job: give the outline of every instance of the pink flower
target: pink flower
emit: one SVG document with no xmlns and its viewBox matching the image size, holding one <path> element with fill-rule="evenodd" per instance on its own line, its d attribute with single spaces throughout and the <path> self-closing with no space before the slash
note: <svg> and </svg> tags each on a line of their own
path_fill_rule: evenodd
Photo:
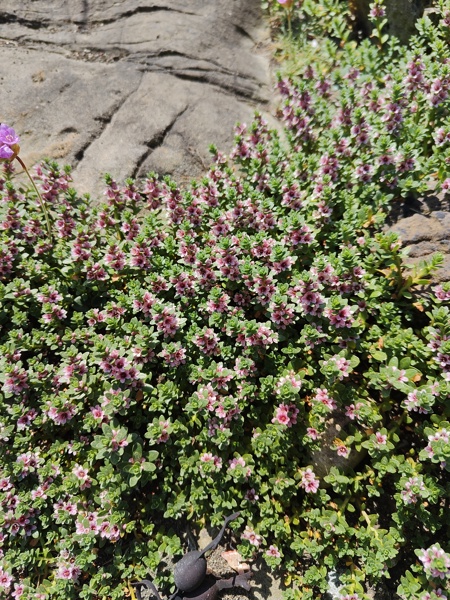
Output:
<svg viewBox="0 0 450 600">
<path fill-rule="evenodd" d="M 375 443 L 379 446 L 385 445 L 387 441 L 387 435 L 383 434 L 381 434 L 378 430 L 375 435 Z"/>
<path fill-rule="evenodd" d="M 237 457 L 239 458 L 235 458 L 229 461 L 229 469 L 231 469 L 233 470 L 239 465 L 243 467 L 245 467 L 246 464 L 244 459 L 241 457 Z"/>
<path fill-rule="evenodd" d="M 384 6 L 377 4 L 373 4 L 369 13 L 369 16 L 374 19 L 379 19 L 385 16 L 386 12 Z"/>
<path fill-rule="evenodd" d="M 16 157 L 20 150 L 19 143 L 19 138 L 13 128 L 10 127 L 2 123 L 0 126 L 0 160 L 12 160 Z"/>
<path fill-rule="evenodd" d="M 438 543 L 429 548 L 421 550 L 422 555 L 419 555 L 419 559 L 423 564 L 425 572 L 435 578 L 445 579 L 450 576 L 450 555 L 446 553 L 440 546 Z"/>
<path fill-rule="evenodd" d="M 105 413 L 100 406 L 96 405 L 98 406 L 92 407 L 91 408 L 91 413 L 95 419 L 102 420 L 104 419 L 106 415 Z"/>
<path fill-rule="evenodd" d="M 262 537 L 256 533 L 250 528 L 247 525 L 246 528 L 242 536 L 243 539 L 247 539 L 251 544 L 257 547 L 259 547 L 262 541 Z"/>
<path fill-rule="evenodd" d="M 325 388 L 320 388 L 316 390 L 316 394 L 314 398 L 315 402 L 321 403 L 325 406 L 330 410 L 336 409 L 337 407 L 335 400 L 329 396 L 328 390 Z"/>
<path fill-rule="evenodd" d="M 208 462 L 213 462 L 214 458 L 212 454 L 213 453 L 205 453 L 200 456 L 200 461 L 203 462 L 207 463 Z"/>
<path fill-rule="evenodd" d="M 281 404 L 277 407 L 275 415 L 272 420 L 272 423 L 278 423 L 285 426 L 290 427 L 297 423 L 297 416 L 300 410 L 293 404 L 285 405 L 287 404 Z"/>
<path fill-rule="evenodd" d="M 350 453 L 350 449 L 344 444 L 341 442 L 342 443 L 337 443 L 336 446 L 337 453 L 338 455 L 343 457 L 346 458 L 348 457 Z"/>
<path fill-rule="evenodd" d="M 80 465 L 76 464 L 72 471 L 72 472 L 80 481 L 81 482 L 80 489 L 85 489 L 90 487 L 91 485 L 91 479 L 89 476 L 87 469 L 86 469 Z"/>
<path fill-rule="evenodd" d="M 276 546 L 272 545 L 271 544 L 269 548 L 266 552 L 266 555 L 272 557 L 278 558 L 281 556 L 280 552 Z"/>
<path fill-rule="evenodd" d="M 319 434 L 318 433 L 317 429 L 310 427 L 308 428 L 307 429 L 307 436 L 311 438 L 312 440 L 316 440 L 317 439 Z"/>
<path fill-rule="evenodd" d="M 325 310 L 325 314 L 329 319 L 331 324 L 337 328 L 351 328 L 354 322 L 353 316 L 353 312 L 350 306 L 347 305 L 339 310 L 329 308 Z"/>
<path fill-rule="evenodd" d="M 289 8 L 293 5 L 294 1 L 295 0 L 277 0 L 279 4 L 285 7 L 285 8 Z"/>
<path fill-rule="evenodd" d="M 2 588 L 9 589 L 11 585 L 12 581 L 12 576 L 6 572 L 1 569 L 0 570 L 0 588 Z"/>
<path fill-rule="evenodd" d="M 302 479 L 299 485 L 308 493 L 317 493 L 319 486 L 319 481 L 316 477 L 314 472 L 309 467 L 302 473 Z"/>
<path fill-rule="evenodd" d="M 72 565 L 61 565 L 58 569 L 56 576 L 57 579 L 74 580 L 78 578 L 81 572 L 79 568 Z"/>
<path fill-rule="evenodd" d="M 359 414 L 360 409 L 363 407 L 363 404 L 358 402 L 359 403 L 349 405 L 346 409 L 345 415 L 348 417 L 352 420 L 358 419 L 360 415 Z"/>
<path fill-rule="evenodd" d="M 245 499 L 246 499 L 253 503 L 257 501 L 259 498 L 259 497 L 256 493 L 255 489 L 253 488 L 251 488 L 251 489 L 247 491 L 245 495 Z"/>
<path fill-rule="evenodd" d="M 401 492 L 401 496 L 405 504 L 415 504 L 418 499 L 418 494 L 426 489 L 423 481 L 421 477 L 411 477 L 404 483 L 404 488 Z"/>
<path fill-rule="evenodd" d="M 15 583 L 14 586 L 14 590 L 11 595 L 11 596 L 17 600 L 22 597 L 23 594 L 25 590 L 25 588 L 23 584 L 19 584 Z"/>
</svg>

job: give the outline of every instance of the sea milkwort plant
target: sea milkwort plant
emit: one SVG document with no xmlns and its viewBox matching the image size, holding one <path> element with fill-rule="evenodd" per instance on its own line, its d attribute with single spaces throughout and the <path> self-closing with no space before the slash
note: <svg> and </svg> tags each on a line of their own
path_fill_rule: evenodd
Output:
<svg viewBox="0 0 450 600">
<path fill-rule="evenodd" d="M 287 599 L 319 598 L 326 591 L 329 572 L 339 574 L 339 597 L 363 600 L 382 584 L 405 600 L 446 598 L 449 573 L 450 367 L 450 283 L 429 284 L 429 277 L 443 262 L 438 254 L 411 274 L 400 239 L 383 228 L 393 204 L 425 191 L 431 183 L 445 194 L 450 187 L 448 160 L 450 7 L 443 3 L 438 24 L 423 20 L 413 50 L 371 46 L 369 42 L 339 50 L 339 65 L 323 75 L 309 67 L 298 81 L 279 80 L 286 137 L 283 143 L 258 114 L 252 124 L 238 126 L 235 145 L 228 158 L 212 147 L 213 163 L 206 176 L 182 192 L 173 181 L 150 174 L 142 181 L 119 184 L 107 175 L 104 201 L 96 202 L 71 188 L 70 170 L 48 161 L 37 167 L 34 179 L 50 216 L 52 236 L 46 231 L 40 203 L 33 189 L 23 189 L 16 181 L 11 154 L 5 158 L 0 197 L 0 597 L 27 600 L 118 600 L 133 594 L 133 583 L 149 578 L 165 597 L 176 589 L 166 563 L 185 554 L 182 532 L 206 524 L 219 528 L 227 515 L 240 512 L 229 528 L 246 562 L 261 556 L 283 582 Z"/>
</svg>

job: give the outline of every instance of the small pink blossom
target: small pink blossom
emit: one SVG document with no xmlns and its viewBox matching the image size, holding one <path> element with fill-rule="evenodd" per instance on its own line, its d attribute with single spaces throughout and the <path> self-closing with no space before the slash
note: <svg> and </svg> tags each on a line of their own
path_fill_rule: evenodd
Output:
<svg viewBox="0 0 450 600">
<path fill-rule="evenodd" d="M 12 598 L 15 598 L 13 599 L 17 600 L 22 597 L 23 594 L 25 590 L 25 586 L 22 584 L 15 583 L 13 592 L 11 594 Z"/>
<path fill-rule="evenodd" d="M 308 427 L 307 430 L 307 436 L 311 438 L 312 440 L 316 440 L 318 438 L 319 434 L 316 428 Z"/>
<path fill-rule="evenodd" d="M 246 463 L 244 459 L 240 456 L 229 461 L 229 469 L 234 470 L 238 465 L 244 467 L 246 466 Z"/>
<path fill-rule="evenodd" d="M 387 439 L 387 435 L 380 433 L 382 432 L 377 431 L 375 435 L 375 442 L 378 446 L 382 446 L 386 445 Z"/>
<path fill-rule="evenodd" d="M 320 483 L 315 474 L 311 468 L 307 468 L 302 474 L 302 479 L 300 483 L 300 487 L 301 487 L 308 493 L 317 493 Z"/>
<path fill-rule="evenodd" d="M 347 459 L 350 453 L 350 449 L 344 444 L 345 443 L 339 442 L 337 443 L 336 444 L 336 450 L 338 455 Z"/>
<path fill-rule="evenodd" d="M 270 545 L 269 549 L 266 551 L 266 555 L 270 557 L 278 558 L 281 557 L 281 554 L 276 545 Z"/>
<path fill-rule="evenodd" d="M 277 407 L 275 415 L 272 420 L 272 423 L 277 423 L 289 427 L 297 423 L 297 416 L 300 410 L 293 404 L 285 405 L 287 404 L 281 404 Z"/>
<path fill-rule="evenodd" d="M 0 567 L 0 588 L 9 589 L 11 585 L 13 579 L 11 575 L 5 571 L 3 571 Z"/>
<path fill-rule="evenodd" d="M 13 160 L 20 150 L 19 143 L 19 138 L 14 129 L 5 124 L 1 123 L 0 126 L 0 160 Z"/>
<path fill-rule="evenodd" d="M 316 390 L 316 393 L 313 399 L 318 403 L 320 403 L 327 407 L 330 410 L 335 410 L 337 407 L 335 400 L 329 396 L 329 391 L 325 388 L 320 388 Z"/>
<path fill-rule="evenodd" d="M 247 540 L 253 545 L 257 547 L 259 547 L 262 542 L 262 537 L 256 533 L 250 527 L 246 526 L 246 528 L 243 534 L 242 533 L 242 538 Z"/>
<path fill-rule="evenodd" d="M 259 498 L 259 497 L 256 493 L 255 489 L 253 488 L 251 488 L 251 489 L 247 491 L 245 495 L 245 499 L 249 500 L 250 502 L 255 503 Z"/>
</svg>

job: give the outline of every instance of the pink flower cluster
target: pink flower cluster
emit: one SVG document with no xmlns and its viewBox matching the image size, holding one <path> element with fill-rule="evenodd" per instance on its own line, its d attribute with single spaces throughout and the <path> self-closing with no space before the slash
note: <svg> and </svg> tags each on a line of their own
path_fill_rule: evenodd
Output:
<svg viewBox="0 0 450 600">
<path fill-rule="evenodd" d="M 205 328 L 202 333 L 197 335 L 194 339 L 196 345 L 204 354 L 209 355 L 219 354 L 220 352 L 218 346 L 219 340 L 219 336 L 215 333 L 213 329 L 209 328 Z"/>
<path fill-rule="evenodd" d="M 92 481 L 91 477 L 89 475 L 88 469 L 87 469 L 77 463 L 72 470 L 72 472 L 76 477 L 79 481 L 80 487 L 80 491 L 91 487 Z"/>
<path fill-rule="evenodd" d="M 300 487 L 301 487 L 308 493 L 316 493 L 319 488 L 320 482 L 311 468 L 306 468 L 302 473 L 302 478 L 300 483 Z"/>
<path fill-rule="evenodd" d="M 239 456 L 229 461 L 229 465 L 228 470 L 232 472 L 235 471 L 236 468 L 240 467 L 244 472 L 244 474 L 246 478 L 250 477 L 250 476 L 252 472 L 251 467 L 246 465 L 246 463 L 245 459 L 241 456 Z"/>
<path fill-rule="evenodd" d="M 427 549 L 422 549 L 419 558 L 423 565 L 425 572 L 433 578 L 442 579 L 448 579 L 450 576 L 450 555 L 445 552 L 438 543 Z"/>
<path fill-rule="evenodd" d="M 406 399 L 404 401 L 404 405 L 409 412 L 417 412 L 420 414 L 427 414 L 434 401 L 434 397 L 438 396 L 438 383 L 433 384 L 433 385 L 414 390 L 408 394 Z"/>
<path fill-rule="evenodd" d="M 70 402 L 66 402 L 62 408 L 58 408 L 54 406 L 50 405 L 47 411 L 48 417 L 52 420 L 58 425 L 63 425 L 70 421 L 75 415 L 77 411 L 76 406 Z"/>
<path fill-rule="evenodd" d="M 10 489 L 12 490 L 6 492 L 1 502 L 3 512 L 4 526 L 3 530 L 9 534 L 12 537 L 19 535 L 31 536 L 36 529 L 36 525 L 34 523 L 36 515 L 35 509 L 31 507 L 26 509 L 22 506 L 19 513 L 17 510 L 22 503 L 20 497 L 16 494 L 16 490 Z"/>
<path fill-rule="evenodd" d="M 277 333 L 273 332 L 269 326 L 262 324 L 260 324 L 257 329 L 256 332 L 248 334 L 245 331 L 245 327 L 243 327 L 243 332 L 238 334 L 236 339 L 239 344 L 241 344 L 244 348 L 252 346 L 259 347 L 267 347 L 274 344 L 278 341 L 278 337 Z"/>
<path fill-rule="evenodd" d="M 328 308 L 323 312 L 328 318 L 333 326 L 337 328 L 351 328 L 354 323 L 353 313 L 354 311 L 350 306 L 346 306 L 338 310 Z"/>
<path fill-rule="evenodd" d="M 435 450 L 432 446 L 436 443 L 445 442 L 443 443 L 448 444 L 450 439 L 450 432 L 445 428 L 443 428 L 428 436 L 428 443 L 424 450 L 427 454 L 430 459 L 435 456 Z"/>
<path fill-rule="evenodd" d="M 181 343 L 172 343 L 163 348 L 163 350 L 157 355 L 165 360 L 166 364 L 171 368 L 180 366 L 186 362 L 186 352 L 185 348 L 181 347 Z"/>
<path fill-rule="evenodd" d="M 285 426 L 289 428 L 297 423 L 297 416 L 300 410 L 293 404 L 288 404 L 281 403 L 276 409 L 275 415 L 272 419 L 272 423 L 277 423 L 281 425 Z"/>
<path fill-rule="evenodd" d="M 28 451 L 17 456 L 16 462 L 20 464 L 21 470 L 20 477 L 22 478 L 27 476 L 27 475 L 36 471 L 40 464 L 42 464 L 43 460 L 40 456 L 39 451 L 35 452 Z"/>
<path fill-rule="evenodd" d="M 105 356 L 100 363 L 100 366 L 104 372 L 111 375 L 115 379 L 123 383 L 127 381 L 133 387 L 139 386 L 140 375 L 139 371 L 133 366 L 131 366 L 129 361 L 125 357 L 120 355 L 119 351 L 115 349 L 106 348 L 105 352 Z"/>
<path fill-rule="evenodd" d="M 279 395 L 284 391 L 296 392 L 301 389 L 302 384 L 302 380 L 299 374 L 298 374 L 293 371 L 289 371 L 289 372 L 279 378 L 276 385 L 275 390 L 275 394 Z"/>
<path fill-rule="evenodd" d="M 325 406 L 331 411 L 335 410 L 337 407 L 336 401 L 329 395 L 329 391 L 325 388 L 318 388 L 315 395 L 312 400 L 317 403 Z"/>
<path fill-rule="evenodd" d="M 438 364 L 442 371 L 444 378 L 448 381 L 450 381 L 450 353 L 442 349 L 442 345 L 446 342 L 450 341 L 450 335 L 436 331 L 435 331 L 428 345 L 435 353 L 433 360 Z"/>
<path fill-rule="evenodd" d="M 426 489 L 423 480 L 419 475 L 414 477 L 410 477 L 404 484 L 404 488 L 401 492 L 401 496 L 405 504 L 415 504 L 423 491 Z"/>
<path fill-rule="evenodd" d="M 18 366 L 13 366 L 6 374 L 5 381 L 3 385 L 3 392 L 10 394 L 17 395 L 28 388 L 28 374 L 23 368 Z"/>
<path fill-rule="evenodd" d="M 112 523 L 104 517 L 100 517 L 97 512 L 78 512 L 78 519 L 76 522 L 76 534 L 80 535 L 93 534 L 97 535 L 112 542 L 117 542 L 120 538 L 120 529 L 118 525 Z"/>
<path fill-rule="evenodd" d="M 203 463 L 207 463 L 212 465 L 216 470 L 220 470 L 222 467 L 222 459 L 219 457 L 209 452 L 200 455 L 200 461 Z"/>
<path fill-rule="evenodd" d="M 0 588 L 4 589 L 9 590 L 10 587 L 13 580 L 12 576 L 7 572 L 0 568 Z"/>
<path fill-rule="evenodd" d="M 351 372 L 351 362 L 344 357 L 336 355 L 324 362 L 324 365 L 329 365 L 333 367 L 337 372 L 337 376 L 340 381 L 349 376 Z"/>
</svg>

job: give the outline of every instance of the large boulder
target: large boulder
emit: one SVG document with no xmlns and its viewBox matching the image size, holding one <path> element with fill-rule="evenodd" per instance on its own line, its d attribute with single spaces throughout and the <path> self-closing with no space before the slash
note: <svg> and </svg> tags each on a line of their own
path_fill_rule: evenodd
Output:
<svg viewBox="0 0 450 600">
<path fill-rule="evenodd" d="M 268 114 L 271 91 L 269 56 L 261 49 L 268 40 L 268 32 L 262 20 L 260 0 L 70 0 L 3 0 L 0 4 L 0 60 L 2 67 L 0 89 L 1 120 L 14 127 L 21 136 L 23 158 L 28 165 L 46 157 L 73 165 L 75 185 L 82 192 L 101 192 L 103 172 L 109 172 L 117 179 L 140 176 L 151 170 L 171 175 L 181 182 L 203 174 L 209 161 L 208 146 L 213 142 L 226 153 L 233 143 L 233 125 L 238 121 L 250 121 L 256 108 Z"/>
</svg>

